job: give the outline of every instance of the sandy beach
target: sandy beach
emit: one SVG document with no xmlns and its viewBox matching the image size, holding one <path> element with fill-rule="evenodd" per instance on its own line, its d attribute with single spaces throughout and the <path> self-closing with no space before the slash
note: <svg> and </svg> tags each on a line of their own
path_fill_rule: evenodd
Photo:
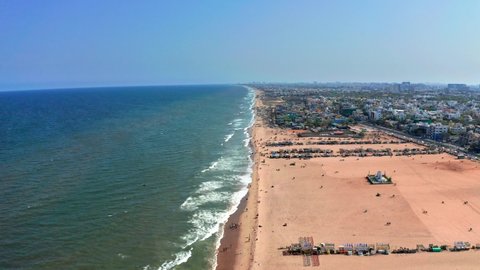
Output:
<svg viewBox="0 0 480 270">
<path fill-rule="evenodd" d="M 389 243 L 392 248 L 401 247 L 415 248 L 417 244 L 452 245 L 454 241 L 468 241 L 473 244 L 480 243 L 480 164 L 469 160 L 460 160 L 448 154 L 372 157 L 329 157 L 304 160 L 296 159 L 268 159 L 269 151 L 294 147 L 267 147 L 266 142 L 289 140 L 306 142 L 317 139 L 297 137 L 294 131 L 271 129 L 257 116 L 252 132 L 255 150 L 253 179 L 249 192 L 236 214 L 232 216 L 225 227 L 225 233 L 218 251 L 218 269 L 304 269 L 301 256 L 282 256 L 281 248 L 296 242 L 300 236 L 312 236 L 315 243 L 328 242 L 338 245 L 348 243 Z M 367 257 L 334 255 L 320 256 L 320 269 L 343 269 L 354 266 L 358 269 L 477 269 L 480 264 L 480 251 L 456 252 L 379 255 Z M 366 174 L 381 171 L 392 177 L 393 185 L 372 185 L 365 179 Z M 381 149 L 421 148 L 421 146 L 406 142 L 401 144 L 365 144 L 362 148 Z M 338 152 L 340 148 L 349 149 L 359 145 L 316 145 L 311 147 L 329 149 Z M 380 134 L 383 139 L 396 139 L 385 134 Z M 257 97 L 256 107 L 264 106 Z M 230 224 L 238 224 L 238 228 L 230 229 Z"/>
</svg>

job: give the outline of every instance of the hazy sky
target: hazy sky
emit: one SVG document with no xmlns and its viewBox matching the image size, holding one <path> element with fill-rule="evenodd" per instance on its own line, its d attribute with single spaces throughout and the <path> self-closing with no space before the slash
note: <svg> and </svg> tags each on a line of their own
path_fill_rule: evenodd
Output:
<svg viewBox="0 0 480 270">
<path fill-rule="evenodd" d="M 262 81 L 391 81 L 480 83 L 480 1 L 442 1 L 438 0 L 392 1 L 385 0 L 373 1 L 280 1 L 227 1 L 169 1 L 165 0 L 139 1 L 94 1 L 0 0 L 0 90 L 107 85 L 137 85 L 211 83 Z"/>
</svg>

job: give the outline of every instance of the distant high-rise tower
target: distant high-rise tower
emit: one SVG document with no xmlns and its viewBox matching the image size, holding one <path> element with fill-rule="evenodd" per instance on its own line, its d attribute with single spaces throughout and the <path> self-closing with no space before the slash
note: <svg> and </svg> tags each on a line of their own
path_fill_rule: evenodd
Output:
<svg viewBox="0 0 480 270">
<path fill-rule="evenodd" d="M 448 90 L 467 90 L 468 88 L 469 87 L 465 84 L 448 84 L 447 86 Z"/>
<path fill-rule="evenodd" d="M 409 82 L 402 82 L 400 86 L 400 90 L 403 91 L 411 90 L 412 88 L 411 83 Z"/>
</svg>

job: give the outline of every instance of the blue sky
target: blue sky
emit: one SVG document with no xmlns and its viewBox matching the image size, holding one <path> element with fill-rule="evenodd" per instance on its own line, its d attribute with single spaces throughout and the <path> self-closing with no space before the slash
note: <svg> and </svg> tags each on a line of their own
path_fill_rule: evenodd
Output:
<svg viewBox="0 0 480 270">
<path fill-rule="evenodd" d="M 28 1 L 2 0 L 0 4 L 0 90 L 117 85 L 197 84 L 260 81 L 292 82 L 303 81 L 376 81 L 449 82 L 480 83 L 480 1 L 352 1 L 255 1 L 251 0 L 239 1 L 159 1 L 87 1 Z"/>
</svg>

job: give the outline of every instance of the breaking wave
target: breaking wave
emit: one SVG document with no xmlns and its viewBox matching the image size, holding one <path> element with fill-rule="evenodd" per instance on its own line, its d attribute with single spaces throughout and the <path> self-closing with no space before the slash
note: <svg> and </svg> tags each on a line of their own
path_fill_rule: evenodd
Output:
<svg viewBox="0 0 480 270">
<path fill-rule="evenodd" d="M 196 193 L 202 193 L 212 191 L 221 188 L 223 185 L 221 181 L 208 181 L 200 184 L 199 188 L 197 189 Z"/>
<path fill-rule="evenodd" d="M 228 142 L 234 135 L 236 133 L 232 133 L 227 135 L 226 134 L 224 142 Z"/>
<path fill-rule="evenodd" d="M 168 270 L 173 268 L 178 265 L 179 265 L 188 261 L 188 260 L 192 255 L 192 249 L 191 249 L 187 251 L 181 251 L 175 254 L 175 259 L 171 261 L 164 262 L 158 269 L 159 270 Z M 143 269 L 147 270 L 151 268 L 150 267 L 146 268 Z"/>
<path fill-rule="evenodd" d="M 227 192 L 210 192 L 210 193 L 199 195 L 192 197 L 188 197 L 180 207 L 183 210 L 190 211 L 197 210 L 199 206 L 209 203 L 216 202 L 224 202 L 229 200 L 230 194 Z"/>
<path fill-rule="evenodd" d="M 218 162 L 219 161 L 214 161 L 216 162 L 212 162 L 210 166 L 206 169 L 205 169 L 200 172 L 204 173 L 215 168 L 217 166 Z"/>
</svg>

